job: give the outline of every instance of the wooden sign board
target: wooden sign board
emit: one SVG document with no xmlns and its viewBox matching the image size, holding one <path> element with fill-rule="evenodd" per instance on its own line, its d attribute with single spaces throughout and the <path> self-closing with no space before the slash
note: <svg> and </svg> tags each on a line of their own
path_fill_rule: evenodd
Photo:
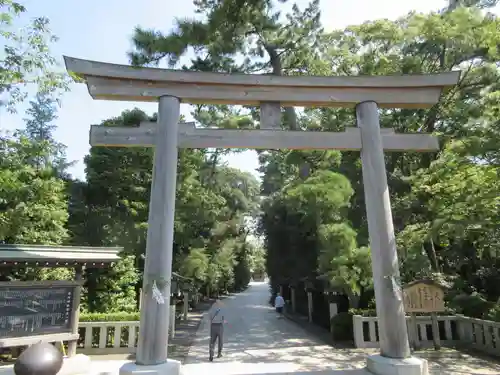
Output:
<svg viewBox="0 0 500 375">
<path fill-rule="evenodd" d="M 18 339 L 23 337 L 71 333 L 73 328 L 72 313 L 74 308 L 76 288 L 80 286 L 78 282 L 62 281 L 16 282 L 0 282 L 0 346 L 6 346 L 7 339 Z"/>
<path fill-rule="evenodd" d="M 403 288 L 404 302 L 404 306 L 406 313 L 426 313 L 441 312 L 445 311 L 444 298 L 444 292 L 443 287 L 431 281 L 424 280 L 420 281 L 416 281 L 409 284 Z"/>
</svg>

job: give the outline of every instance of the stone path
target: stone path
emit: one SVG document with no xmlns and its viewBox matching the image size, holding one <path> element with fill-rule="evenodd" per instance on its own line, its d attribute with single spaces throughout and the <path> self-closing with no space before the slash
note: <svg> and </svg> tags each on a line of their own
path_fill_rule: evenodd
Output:
<svg viewBox="0 0 500 375">
<path fill-rule="evenodd" d="M 199 302 L 197 308 L 189 312 L 187 321 L 180 320 L 176 325 L 175 335 L 174 338 L 169 340 L 169 358 L 175 359 L 184 362 L 195 337 L 201 321 L 204 315 L 210 308 L 214 301 L 210 300 L 211 301 Z"/>
<path fill-rule="evenodd" d="M 254 283 L 244 292 L 223 300 L 224 317 L 229 322 L 225 329 L 224 357 L 209 363 L 208 358 L 209 325 L 207 319 L 203 319 L 182 370 L 184 375 L 197 375 L 209 372 L 219 375 L 296 373 L 301 374 L 312 372 L 316 375 L 325 374 L 333 374 L 366 375 L 364 368 L 367 355 L 376 353 L 376 350 L 340 349 L 325 345 L 324 341 L 287 319 L 278 319 L 272 308 L 268 304 L 269 292 L 267 283 Z M 469 374 L 484 375 L 500 374 L 500 366 L 497 362 L 489 361 L 472 356 L 468 356 L 448 349 L 436 357 L 435 353 L 422 353 L 423 357 L 428 357 L 431 375 Z"/>
<path fill-rule="evenodd" d="M 213 363 L 208 362 L 208 351 L 209 323 L 205 318 L 200 327 L 195 340 L 183 367 L 183 375 L 190 375 L 200 374 L 210 366 L 210 371 L 219 375 L 232 374 L 255 374 L 330 371 L 337 369 L 345 369 L 356 370 L 361 374 L 364 370 L 360 371 L 364 366 L 365 352 L 353 353 L 347 353 L 334 349 L 292 322 L 286 319 L 278 319 L 273 309 L 268 304 L 269 292 L 267 283 L 253 283 L 246 291 L 223 301 L 224 314 L 228 324 L 225 329 L 225 340 L 224 357 L 220 359 L 214 359 Z"/>
</svg>

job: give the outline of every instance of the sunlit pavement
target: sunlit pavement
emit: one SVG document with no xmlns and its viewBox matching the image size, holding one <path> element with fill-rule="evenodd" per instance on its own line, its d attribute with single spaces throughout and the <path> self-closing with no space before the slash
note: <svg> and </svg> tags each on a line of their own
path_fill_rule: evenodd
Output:
<svg viewBox="0 0 500 375">
<path fill-rule="evenodd" d="M 327 345 L 294 323 L 285 319 L 278 319 L 274 311 L 268 304 L 269 292 L 267 283 L 252 283 L 246 292 L 223 299 L 224 316 L 228 323 L 225 330 L 224 358 L 215 358 L 213 362 L 209 362 L 208 356 L 209 325 L 207 320 L 203 321 L 198 330 L 194 343 L 182 368 L 182 375 L 206 375 L 281 374 L 342 375 L 369 375 L 364 369 L 367 355 L 376 354 L 377 350 L 347 349 L 338 349 Z M 500 375 L 500 366 L 497 362 L 489 361 L 446 349 L 438 353 L 430 352 L 429 365 L 431 375 L 494 375 Z M 118 368 L 127 361 L 103 361 L 99 360 L 92 363 L 93 369 L 92 374 L 107 373 L 111 375 L 118 374 Z"/>
<path fill-rule="evenodd" d="M 360 369 L 364 367 L 365 352 L 359 353 L 358 358 L 348 358 L 340 353 L 332 356 L 333 350 L 330 346 L 326 345 L 292 322 L 285 319 L 278 319 L 276 314 L 269 304 L 269 288 L 267 283 L 261 283 L 253 282 L 246 291 L 235 296 L 229 297 L 222 301 L 225 320 L 229 323 L 225 326 L 224 339 L 224 349 L 222 358 L 215 358 L 213 362 L 208 362 L 209 321 L 205 318 L 200 326 L 194 343 L 190 350 L 183 369 L 183 375 L 201 374 L 208 370 L 218 375 L 233 374 L 248 374 L 291 373 L 317 371 L 330 371 L 334 369 Z"/>
<path fill-rule="evenodd" d="M 377 350 L 337 349 L 327 345 L 294 323 L 286 319 L 278 319 L 276 314 L 269 304 L 269 287 L 267 283 L 253 282 L 245 292 L 227 298 L 222 301 L 225 320 L 229 323 L 225 326 L 223 358 L 214 358 L 214 362 L 208 362 L 209 320 L 204 319 L 198 330 L 195 340 L 182 369 L 183 375 L 191 375 L 214 374 L 218 375 L 241 374 L 277 374 L 296 373 L 363 375 L 368 374 L 364 369 L 367 355 L 376 354 Z M 447 351 L 439 358 L 428 359 L 431 374 L 441 375 L 456 374 L 479 374 L 483 375 L 500 374 L 500 366 L 495 363 L 468 356 L 452 351 Z"/>
</svg>

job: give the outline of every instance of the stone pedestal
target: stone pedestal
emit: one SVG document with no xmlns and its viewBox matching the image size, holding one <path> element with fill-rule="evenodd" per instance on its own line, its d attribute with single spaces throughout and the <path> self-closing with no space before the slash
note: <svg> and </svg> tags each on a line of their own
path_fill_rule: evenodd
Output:
<svg viewBox="0 0 500 375">
<path fill-rule="evenodd" d="M 380 356 L 382 355 L 374 355 L 367 358 L 367 370 L 375 375 L 428 375 L 428 365 L 426 360 L 414 357 L 410 357 L 405 359 L 396 359 Z"/>
<path fill-rule="evenodd" d="M 122 375 L 180 375 L 181 371 L 181 362 L 179 361 L 168 359 L 165 363 L 157 365 L 152 365 L 144 366 L 138 365 L 134 362 L 130 362 L 123 365 L 120 369 L 119 374 Z"/>
</svg>

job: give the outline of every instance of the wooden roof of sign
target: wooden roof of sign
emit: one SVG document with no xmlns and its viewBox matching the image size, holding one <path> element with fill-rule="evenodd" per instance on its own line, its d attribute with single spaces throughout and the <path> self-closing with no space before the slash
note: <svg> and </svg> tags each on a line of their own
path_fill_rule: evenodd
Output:
<svg viewBox="0 0 500 375">
<path fill-rule="evenodd" d="M 423 284 L 437 287 L 443 289 L 448 289 L 448 286 L 447 286 L 442 283 L 438 283 L 440 282 L 430 279 L 423 279 L 419 280 L 416 280 L 411 282 L 404 285 L 403 288 L 404 289 L 410 288 L 416 285 Z"/>
<path fill-rule="evenodd" d="M 90 268 L 95 268 L 109 266 L 120 259 L 118 254 L 123 248 L 115 247 L 95 247 L 73 246 L 30 245 L 18 244 L 6 245 L 4 244 L 0 246 L 0 266 L 19 266 L 60 267 L 83 266 Z"/>
<path fill-rule="evenodd" d="M 71 73 L 85 80 L 90 94 L 94 99 L 157 102 L 159 97 L 167 95 L 178 97 L 183 103 L 198 104 L 223 104 L 258 105 L 263 102 L 280 102 L 282 106 L 331 107 L 353 107 L 360 102 L 375 101 L 380 107 L 391 108 L 428 108 L 437 103 L 443 89 L 456 85 L 460 76 L 460 71 L 422 75 L 356 76 L 282 76 L 247 74 L 234 74 L 184 71 L 144 67 L 135 67 L 80 59 L 64 56 L 66 68 Z"/>
</svg>

